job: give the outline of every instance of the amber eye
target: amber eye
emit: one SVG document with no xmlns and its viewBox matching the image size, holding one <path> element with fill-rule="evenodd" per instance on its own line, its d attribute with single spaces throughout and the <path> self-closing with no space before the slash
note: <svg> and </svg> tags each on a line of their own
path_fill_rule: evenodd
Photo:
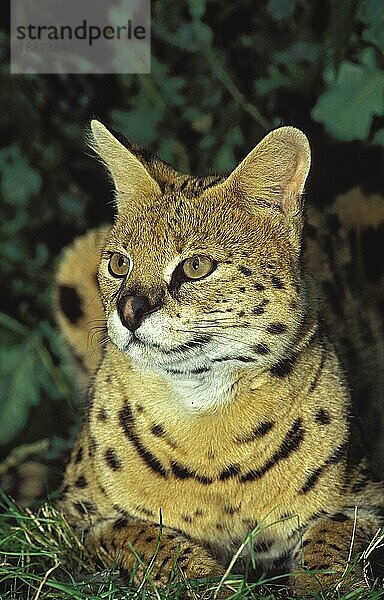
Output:
<svg viewBox="0 0 384 600">
<path fill-rule="evenodd" d="M 211 259 L 205 256 L 198 256 L 196 255 L 184 261 L 183 265 L 183 271 L 186 277 L 191 280 L 195 280 L 200 279 L 208 275 L 213 272 L 216 267 L 217 263 Z"/>
<path fill-rule="evenodd" d="M 118 253 L 113 253 L 110 257 L 108 265 L 108 269 L 110 274 L 114 277 L 125 277 L 128 273 L 130 265 L 129 260 L 126 256 Z"/>
</svg>

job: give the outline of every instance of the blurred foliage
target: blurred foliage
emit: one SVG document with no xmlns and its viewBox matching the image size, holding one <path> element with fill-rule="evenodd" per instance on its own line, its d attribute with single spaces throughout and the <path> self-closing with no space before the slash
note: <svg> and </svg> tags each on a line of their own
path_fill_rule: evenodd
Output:
<svg viewBox="0 0 384 600">
<path fill-rule="evenodd" d="M 384 134 L 384 2 L 380 0 L 241 0 L 236 2 L 217 0 L 158 0 L 152 3 L 152 66 L 150 75 L 89 75 L 9 76 L 7 34 L 0 31 L 1 87 L 0 133 L 3 147 L 0 151 L 0 187 L 1 191 L 0 250 L 2 268 L 0 394 L 0 441 L 8 452 L 11 444 L 34 441 L 48 435 L 65 436 L 72 419 L 68 399 L 76 397 L 60 340 L 54 330 L 51 291 L 53 272 L 61 248 L 86 229 L 112 218 L 110 186 L 99 164 L 90 158 L 84 141 L 87 124 L 93 116 L 149 148 L 181 170 L 202 173 L 229 170 L 268 129 L 283 123 L 296 124 L 307 132 L 314 148 L 315 163 L 308 187 L 315 202 L 327 202 L 339 190 L 365 180 L 382 182 Z"/>
</svg>

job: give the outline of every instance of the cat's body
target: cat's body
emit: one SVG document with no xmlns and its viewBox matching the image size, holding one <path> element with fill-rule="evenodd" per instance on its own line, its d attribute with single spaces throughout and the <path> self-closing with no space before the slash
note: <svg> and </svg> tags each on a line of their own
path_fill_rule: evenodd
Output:
<svg viewBox="0 0 384 600">
<path fill-rule="evenodd" d="M 88 394 L 87 416 L 67 470 L 62 507 L 70 519 L 86 532 L 86 543 L 105 558 L 117 557 L 125 569 L 131 570 L 137 562 L 130 548 L 132 544 L 146 565 L 156 549 L 160 522 L 162 526 L 161 541 L 153 568 L 154 579 L 165 584 L 178 551 L 180 565 L 189 577 L 222 574 L 234 553 L 251 531 L 257 567 L 268 574 L 306 567 L 336 570 L 335 578 L 325 574 L 306 581 L 303 575 L 294 578 L 295 587 L 325 586 L 341 576 L 348 563 L 352 538 L 355 552 L 363 551 L 382 524 L 383 485 L 369 481 L 369 469 L 354 437 L 350 393 L 336 350 L 324 331 L 317 289 L 308 273 L 321 266 L 320 280 L 335 282 L 320 256 L 328 250 L 321 228 L 311 235 L 305 251 L 307 267 L 303 269 L 301 193 L 309 166 L 309 148 L 304 134 L 290 127 L 270 133 L 228 178 L 187 178 L 134 147 L 124 148 L 103 126 L 94 123 L 94 145 L 113 177 L 119 212 L 113 227 L 90 233 L 68 250 L 57 275 L 60 292 L 59 316 L 63 331 L 87 374 L 95 373 Z M 102 247 L 99 281 L 109 335 L 102 352 L 90 348 L 83 326 L 91 320 L 105 319 L 95 280 L 96 259 Z M 243 569 L 251 547 L 251 541 L 241 554 Z M 325 322 L 338 325 L 332 314 Z"/>
</svg>

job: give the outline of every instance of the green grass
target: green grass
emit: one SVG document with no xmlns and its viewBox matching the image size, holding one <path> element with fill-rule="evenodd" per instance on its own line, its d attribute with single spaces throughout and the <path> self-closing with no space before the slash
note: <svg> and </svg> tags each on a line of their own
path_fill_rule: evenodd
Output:
<svg viewBox="0 0 384 600">
<path fill-rule="evenodd" d="M 98 567 L 81 542 L 74 534 L 71 528 L 60 513 L 51 504 L 45 504 L 34 512 L 28 509 L 21 510 L 3 494 L 0 503 L 2 511 L 0 517 L 0 600 L 44 600 L 48 599 L 61 600 L 67 599 L 86 600 L 110 600 L 150 598 L 161 600 L 168 598 L 180 599 L 205 600 L 225 597 L 233 599 L 259 598 L 269 600 L 284 598 L 285 600 L 294 597 L 277 585 L 271 590 L 272 579 L 249 584 L 242 577 L 229 574 L 221 580 L 185 580 L 178 583 L 172 583 L 172 574 L 167 589 L 157 589 L 151 578 L 151 563 L 139 586 L 133 584 L 134 572 L 131 576 L 131 581 L 123 581 L 117 568 Z M 343 593 L 334 588 L 326 593 L 315 593 L 305 596 L 316 600 L 358 600 L 365 598 L 372 600 L 384 599 L 384 590 L 359 590 Z M 375 543 L 382 543 L 384 539 L 378 538 Z"/>
</svg>

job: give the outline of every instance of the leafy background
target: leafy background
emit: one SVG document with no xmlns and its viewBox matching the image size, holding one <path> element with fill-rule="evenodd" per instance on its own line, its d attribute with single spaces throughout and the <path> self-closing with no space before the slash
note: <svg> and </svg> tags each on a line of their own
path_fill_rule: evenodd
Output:
<svg viewBox="0 0 384 600">
<path fill-rule="evenodd" d="M 69 448 L 80 402 L 61 341 L 55 330 L 51 297 L 51 283 L 59 251 L 77 235 L 92 227 L 112 218 L 111 189 L 99 165 L 89 157 L 84 141 L 87 124 L 94 116 L 152 150 L 184 172 L 228 171 L 268 130 L 283 123 L 302 127 L 312 141 L 314 162 L 308 185 L 308 196 L 319 205 L 327 204 L 335 194 L 361 183 L 368 189 L 384 190 L 384 4 L 382 0 L 244 0 L 226 0 L 158 0 L 152 3 L 152 68 L 150 75 L 89 75 L 9 76 L 7 30 L 0 31 L 1 80 L 0 85 L 0 181 L 1 197 L 0 248 L 2 274 L 0 326 L 0 439 L 3 460 L 13 448 L 48 438 L 50 443 L 44 445 L 43 457 L 53 461 Z"/>
</svg>

